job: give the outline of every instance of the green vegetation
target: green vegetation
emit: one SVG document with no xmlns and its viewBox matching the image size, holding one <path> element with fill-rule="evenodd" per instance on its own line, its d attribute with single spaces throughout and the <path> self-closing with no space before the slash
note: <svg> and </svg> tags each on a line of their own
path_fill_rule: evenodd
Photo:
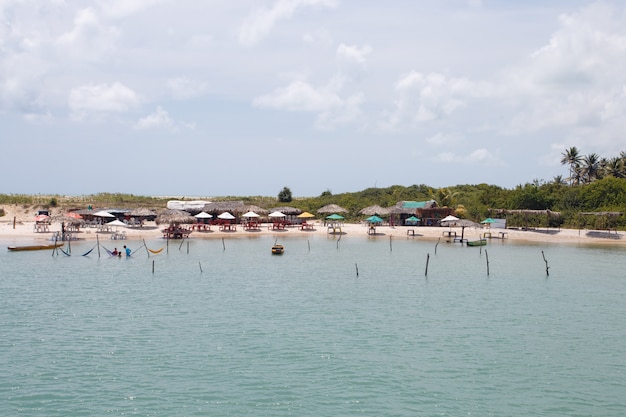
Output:
<svg viewBox="0 0 626 417">
<path fill-rule="evenodd" d="M 278 201 L 282 203 L 287 203 L 292 201 L 292 194 L 291 190 L 287 187 L 285 187 L 279 192 L 278 197 Z"/>
<path fill-rule="evenodd" d="M 334 194 L 328 189 L 317 197 L 293 198 L 291 190 L 287 187 L 283 188 L 277 197 L 257 196 L 240 197 L 234 196 L 216 198 L 211 196 L 211 201 L 242 200 L 247 204 L 270 208 L 288 203 L 292 206 L 313 213 L 319 208 L 328 204 L 336 204 L 348 210 L 347 220 L 355 220 L 363 218 L 357 213 L 363 208 L 373 205 L 389 207 L 400 201 L 424 201 L 434 199 L 439 205 L 455 208 L 457 215 L 476 221 L 495 216 L 491 209 L 520 210 L 548 210 L 561 213 L 561 216 L 547 216 L 540 214 L 517 213 L 508 215 L 509 225 L 526 225 L 577 228 L 586 227 L 601 229 L 608 227 L 626 229 L 626 216 L 615 216 L 608 213 L 626 212 L 626 152 L 621 152 L 619 156 L 612 158 L 601 158 L 596 154 L 584 156 L 574 147 L 563 151 L 561 163 L 569 166 L 570 176 L 565 180 L 559 175 L 549 182 L 537 180 L 509 189 L 487 184 L 459 185 L 436 189 L 423 184 L 406 186 L 396 185 L 385 188 L 370 188 L 357 192 Z M 27 206 L 58 207 L 69 209 L 85 208 L 90 205 L 94 207 L 120 207 L 129 208 L 144 207 L 156 209 L 164 208 L 169 199 L 185 200 L 185 197 L 169 198 L 146 197 L 129 194 L 102 193 L 85 196 L 37 196 L 0 194 L 0 204 L 7 204 Z M 582 215 L 586 212 L 604 212 L 604 215 Z"/>
</svg>

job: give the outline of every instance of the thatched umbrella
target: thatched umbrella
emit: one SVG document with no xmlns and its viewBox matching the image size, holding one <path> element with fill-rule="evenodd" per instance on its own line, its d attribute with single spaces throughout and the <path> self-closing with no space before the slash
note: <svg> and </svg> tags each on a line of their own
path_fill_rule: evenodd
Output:
<svg viewBox="0 0 626 417">
<path fill-rule="evenodd" d="M 330 204 L 322 207 L 317 210 L 317 213 L 323 214 L 326 213 L 346 213 L 349 211 L 335 204 Z"/>
<path fill-rule="evenodd" d="M 256 213 L 260 215 L 265 215 L 269 213 L 269 210 L 263 208 L 255 205 L 244 205 L 234 210 L 238 213 L 245 213 L 252 212 Z"/>
<path fill-rule="evenodd" d="M 285 206 L 281 206 L 283 207 L 276 207 L 269 209 L 269 212 L 281 212 L 286 215 L 291 216 L 295 216 L 303 212 L 302 211 L 302 210 L 297 208 Z"/>
<path fill-rule="evenodd" d="M 370 216 L 377 215 L 379 216 L 383 215 L 387 215 L 391 212 L 389 208 L 384 208 L 378 205 L 373 205 L 365 208 L 364 208 L 358 212 L 361 214 Z"/>
<path fill-rule="evenodd" d="M 149 209 L 145 208 L 138 208 L 131 210 L 128 214 L 129 216 L 134 217 L 146 217 L 155 216 L 156 214 L 155 212 Z"/>
<path fill-rule="evenodd" d="M 186 211 L 170 209 L 167 209 L 162 212 L 158 214 L 155 221 L 157 225 L 164 224 L 193 224 L 197 223 L 197 219 Z"/>
</svg>

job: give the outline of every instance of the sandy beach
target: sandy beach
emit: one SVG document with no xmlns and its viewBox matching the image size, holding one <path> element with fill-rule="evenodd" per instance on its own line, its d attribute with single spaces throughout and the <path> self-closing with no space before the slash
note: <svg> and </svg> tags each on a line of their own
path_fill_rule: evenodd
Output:
<svg viewBox="0 0 626 417">
<path fill-rule="evenodd" d="M 615 244 L 626 244 L 624 232 L 588 230 L 556 229 L 539 229 L 529 230 L 507 229 L 465 228 L 463 235 L 464 239 L 475 240 L 491 232 L 491 239 L 506 239 L 514 241 L 540 242 L 550 244 L 583 244 L 588 245 Z M 459 238 L 462 232 L 460 227 L 377 226 L 375 234 L 369 234 L 367 225 L 363 223 L 343 223 L 341 227 L 341 236 L 347 238 L 394 238 L 450 241 L 449 232 Z M 0 240 L 9 245 L 49 243 L 53 238 L 54 233 L 61 230 L 61 224 L 53 222 L 47 232 L 36 232 L 33 212 L 13 210 L 8 206 L 5 210 L 6 215 L 0 219 Z M 322 220 L 313 220 L 313 230 L 301 230 L 298 226 L 288 227 L 283 230 L 272 230 L 269 223 L 263 223 L 259 230 L 244 230 L 243 225 L 237 225 L 235 230 L 226 231 L 220 230 L 219 226 L 211 226 L 211 231 L 195 231 L 190 234 L 190 239 L 237 238 L 265 235 L 280 237 L 316 235 L 327 236 L 338 236 L 338 234 L 332 235 Z M 150 240 L 163 239 L 163 225 L 157 225 L 153 222 L 146 222 L 143 227 L 116 227 L 113 231 L 125 232 L 126 240 Z M 99 240 L 108 242 L 111 238 L 112 232 L 100 232 L 95 228 L 84 227 L 72 235 L 79 241 Z"/>
</svg>

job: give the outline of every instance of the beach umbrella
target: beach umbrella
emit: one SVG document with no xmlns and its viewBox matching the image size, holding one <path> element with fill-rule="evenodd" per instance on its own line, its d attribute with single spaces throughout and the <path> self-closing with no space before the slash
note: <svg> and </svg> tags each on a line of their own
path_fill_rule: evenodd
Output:
<svg viewBox="0 0 626 417">
<path fill-rule="evenodd" d="M 114 215 L 106 211 L 102 210 L 92 214 L 97 217 L 107 218 L 111 218 L 115 217 Z"/>
<path fill-rule="evenodd" d="M 253 211 L 250 211 L 242 215 L 242 217 L 247 218 L 256 218 L 260 217 L 259 214 L 258 214 Z"/>
<path fill-rule="evenodd" d="M 123 222 L 117 219 L 116 219 L 112 221 L 107 223 L 108 226 L 114 226 L 119 227 L 119 226 L 123 227 L 127 227 L 127 224 L 123 223 Z"/>
<path fill-rule="evenodd" d="M 281 218 L 286 216 L 285 214 L 279 211 L 274 211 L 268 215 L 268 217 L 275 218 Z"/>
<path fill-rule="evenodd" d="M 212 215 L 207 213 L 203 211 L 195 215 L 194 217 L 198 219 L 208 219 L 213 217 Z"/>
<path fill-rule="evenodd" d="M 311 213 L 307 212 L 303 212 L 296 217 L 301 218 L 311 218 L 315 217 L 315 215 Z"/>
<path fill-rule="evenodd" d="M 236 211 L 240 213 L 242 212 L 246 213 L 247 212 L 252 212 L 256 213 L 260 215 L 265 215 L 269 213 L 270 211 L 259 206 L 255 205 L 245 205 L 241 207 L 238 207 Z"/>
<path fill-rule="evenodd" d="M 364 220 L 370 223 L 382 223 L 383 221 L 383 219 L 375 215 L 373 215 Z"/>
<path fill-rule="evenodd" d="M 197 223 L 197 219 L 185 211 L 172 209 L 167 209 L 162 212 L 158 214 L 155 221 L 157 225 L 164 224 L 193 224 Z"/>
<path fill-rule="evenodd" d="M 302 210 L 297 208 L 286 206 L 282 206 L 278 207 L 274 207 L 269 209 L 269 212 L 280 212 L 286 215 L 297 215 L 303 212 L 302 211 Z"/>
<path fill-rule="evenodd" d="M 416 224 L 421 220 L 415 216 L 408 217 L 410 218 L 405 219 L 405 224 L 415 225 Z"/>
<path fill-rule="evenodd" d="M 378 216 L 382 215 L 386 215 L 390 213 L 390 209 L 388 208 L 384 208 L 378 205 L 373 205 L 367 207 L 360 210 L 359 213 L 365 215 L 378 215 Z"/>
<path fill-rule="evenodd" d="M 344 217 L 336 213 L 335 213 L 326 217 L 326 219 L 331 220 L 340 220 L 344 219 Z"/>
<path fill-rule="evenodd" d="M 322 207 L 317 210 L 317 213 L 323 214 L 328 213 L 346 213 L 349 211 L 335 204 L 330 204 Z"/>
<path fill-rule="evenodd" d="M 79 226 L 84 224 L 85 222 L 82 218 L 78 219 L 74 217 L 68 216 L 65 214 L 61 214 L 63 215 L 57 215 L 52 217 L 51 220 L 52 221 L 64 224 L 71 225 Z"/>
<path fill-rule="evenodd" d="M 235 219 L 235 216 L 231 214 L 232 213 L 226 211 L 217 216 L 219 219 L 226 220 L 231 220 Z"/>
<path fill-rule="evenodd" d="M 452 215 L 449 215 L 447 216 L 441 220 L 441 224 L 446 223 L 449 225 L 458 221 L 459 220 L 460 220 L 459 218 Z"/>
</svg>

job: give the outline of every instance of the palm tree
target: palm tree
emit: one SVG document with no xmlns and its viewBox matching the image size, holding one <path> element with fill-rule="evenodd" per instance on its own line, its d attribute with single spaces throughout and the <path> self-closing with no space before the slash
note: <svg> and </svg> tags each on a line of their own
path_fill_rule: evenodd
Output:
<svg viewBox="0 0 626 417">
<path fill-rule="evenodd" d="M 583 159 L 583 164 L 582 168 L 583 178 L 586 183 L 590 183 L 599 178 L 600 174 L 600 158 L 598 154 L 592 153 L 593 154 L 586 155 Z"/>
<path fill-rule="evenodd" d="M 565 150 L 562 154 L 561 165 L 569 165 L 569 171 L 570 175 L 569 179 L 570 181 L 570 185 L 574 182 L 576 171 L 583 159 L 578 150 L 575 146 Z"/>
<path fill-rule="evenodd" d="M 604 167 L 604 174 L 608 176 L 612 176 L 616 178 L 624 178 L 624 160 L 620 157 L 613 157 L 607 161 Z"/>
</svg>

